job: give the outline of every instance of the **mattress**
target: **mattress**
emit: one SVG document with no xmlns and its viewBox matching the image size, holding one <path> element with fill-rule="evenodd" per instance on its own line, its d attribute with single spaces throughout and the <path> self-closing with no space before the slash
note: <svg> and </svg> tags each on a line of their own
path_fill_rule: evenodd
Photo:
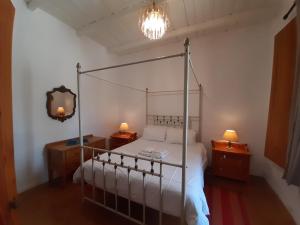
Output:
<svg viewBox="0 0 300 225">
<path fill-rule="evenodd" d="M 202 143 L 188 145 L 186 177 L 186 203 L 185 214 L 187 225 L 209 225 L 207 217 L 209 211 L 203 189 L 204 185 L 204 170 L 207 164 L 207 151 Z M 181 213 L 181 168 L 165 165 L 162 166 L 163 173 L 162 183 L 163 197 L 163 212 L 170 215 L 180 217 Z M 181 164 L 182 152 L 182 145 L 178 144 L 169 144 L 165 142 L 149 141 L 141 138 L 131 143 L 118 148 L 113 151 L 136 155 L 141 151 L 150 148 L 160 152 L 168 152 L 167 156 L 162 160 L 173 163 Z M 145 191 L 146 205 L 159 211 L 160 203 L 159 178 L 151 175 L 146 175 L 145 180 Z M 141 204 L 143 203 L 143 181 L 142 174 L 135 171 L 130 171 L 131 193 L 131 200 Z M 128 174 L 127 169 L 117 167 L 117 187 L 118 195 L 128 199 Z M 115 170 L 113 166 L 109 165 L 105 165 L 105 184 L 106 190 L 114 194 L 115 186 Z M 96 187 L 103 189 L 103 167 L 102 163 L 94 161 L 95 183 Z M 84 163 L 84 179 L 88 184 L 93 184 L 92 160 L 89 160 Z M 151 166 L 149 161 L 138 160 L 138 169 L 146 169 L 150 171 Z M 124 165 L 135 167 L 134 159 L 124 157 Z M 73 176 L 73 181 L 77 183 L 80 182 L 80 168 L 78 168 Z M 121 162 L 120 156 L 116 155 L 111 155 L 112 162 Z M 159 164 L 154 163 L 154 172 L 159 173 Z M 101 154 L 101 159 L 108 160 L 108 154 Z"/>
</svg>

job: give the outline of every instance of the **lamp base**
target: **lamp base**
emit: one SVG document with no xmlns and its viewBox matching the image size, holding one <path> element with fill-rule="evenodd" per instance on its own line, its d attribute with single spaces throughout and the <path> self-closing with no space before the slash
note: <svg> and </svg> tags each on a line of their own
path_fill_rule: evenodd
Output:
<svg viewBox="0 0 300 225">
<path fill-rule="evenodd" d="M 228 144 L 227 149 L 232 149 L 232 142 L 230 141 L 228 141 Z"/>
<path fill-rule="evenodd" d="M 120 134 L 124 134 L 128 133 L 128 131 L 119 131 Z"/>
</svg>

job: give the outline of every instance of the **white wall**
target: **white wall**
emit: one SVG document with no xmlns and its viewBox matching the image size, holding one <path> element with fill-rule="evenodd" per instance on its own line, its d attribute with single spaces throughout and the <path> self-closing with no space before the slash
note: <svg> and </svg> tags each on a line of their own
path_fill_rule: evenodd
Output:
<svg viewBox="0 0 300 225">
<path fill-rule="evenodd" d="M 14 130 L 15 161 L 18 193 L 47 181 L 47 166 L 44 148 L 45 143 L 78 136 L 77 114 L 63 123 L 53 120 L 47 116 L 46 107 L 46 92 L 61 85 L 65 85 L 76 93 L 76 70 L 75 66 L 78 61 L 86 68 L 101 64 L 106 65 L 112 62 L 113 56 L 109 55 L 104 48 L 88 39 L 79 37 L 74 30 L 53 17 L 38 9 L 34 11 L 28 10 L 23 0 L 13 0 L 16 10 L 13 44 L 13 108 Z M 84 101 L 83 107 L 84 125 L 84 133 L 106 136 L 113 132 L 119 113 L 116 102 L 117 98 L 115 90 L 107 87 L 101 89 L 96 83 L 83 78 L 82 94 Z M 92 110 L 87 110 L 90 106 L 94 106 Z"/>
<path fill-rule="evenodd" d="M 241 142 L 248 143 L 252 155 L 251 170 L 253 174 L 263 175 L 263 167 L 264 159 L 263 154 L 266 129 L 272 65 L 272 44 L 270 40 L 270 22 L 259 26 L 253 26 L 228 32 L 218 33 L 204 37 L 191 39 L 192 47 L 192 59 L 198 78 L 203 85 L 204 96 L 203 101 L 203 124 L 202 128 L 203 134 L 203 141 L 209 149 L 211 139 L 220 139 L 225 129 L 237 129 Z M 141 66 L 137 66 L 121 71 L 127 76 L 123 76 L 123 82 L 132 86 L 157 90 L 170 90 L 183 89 L 183 59 L 173 59 L 162 62 L 151 63 Z M 183 39 L 182 41 L 162 47 L 124 56 L 121 60 L 123 62 L 131 60 L 183 52 Z M 164 97 L 150 105 L 149 111 L 154 113 L 175 114 L 182 114 L 182 95 L 176 98 Z M 126 120 L 130 121 L 130 125 L 141 131 L 140 125 L 144 125 L 138 121 L 144 121 L 144 110 L 140 112 L 138 120 L 136 116 L 132 119 L 129 115 L 138 108 L 144 108 L 144 104 L 140 95 L 125 92 L 126 99 L 134 99 L 141 98 L 140 104 L 137 99 L 136 108 L 132 108 L 133 104 L 127 103 L 130 107 L 123 106 L 123 111 L 121 115 Z M 192 115 L 197 115 L 198 100 L 197 96 L 191 96 L 190 108 Z M 193 78 L 191 78 L 191 88 L 196 88 Z"/>
</svg>

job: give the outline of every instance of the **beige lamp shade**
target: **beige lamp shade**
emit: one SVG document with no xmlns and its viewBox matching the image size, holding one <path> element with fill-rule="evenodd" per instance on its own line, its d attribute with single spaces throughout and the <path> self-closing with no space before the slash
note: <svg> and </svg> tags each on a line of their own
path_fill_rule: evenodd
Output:
<svg viewBox="0 0 300 225">
<path fill-rule="evenodd" d="M 238 136 L 236 131 L 234 130 L 225 130 L 224 134 L 223 135 L 224 140 L 231 142 L 237 142 L 238 140 Z"/>
<path fill-rule="evenodd" d="M 57 115 L 60 116 L 64 116 L 65 115 L 65 111 L 64 107 L 60 106 L 57 108 Z"/>
<path fill-rule="evenodd" d="M 119 130 L 120 132 L 124 132 L 128 131 L 129 128 L 127 123 L 121 123 Z"/>
</svg>

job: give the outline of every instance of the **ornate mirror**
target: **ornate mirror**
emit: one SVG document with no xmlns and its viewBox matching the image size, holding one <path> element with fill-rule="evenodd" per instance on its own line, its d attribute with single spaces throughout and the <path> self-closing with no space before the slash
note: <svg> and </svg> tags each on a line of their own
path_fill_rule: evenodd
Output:
<svg viewBox="0 0 300 225">
<path fill-rule="evenodd" d="M 69 88 L 68 90 L 65 86 L 61 86 L 57 88 L 55 88 L 51 91 L 47 92 L 47 104 L 46 102 L 47 111 L 48 115 L 53 119 L 58 120 L 62 122 L 70 118 L 75 114 L 76 102 L 76 94 L 74 94 Z"/>
</svg>

